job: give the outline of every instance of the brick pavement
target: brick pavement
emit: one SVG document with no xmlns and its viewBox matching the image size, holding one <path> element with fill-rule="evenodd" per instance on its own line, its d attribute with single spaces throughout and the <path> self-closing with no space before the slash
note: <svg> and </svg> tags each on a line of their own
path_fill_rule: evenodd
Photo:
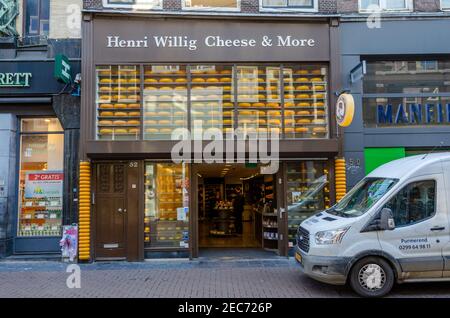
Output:
<svg viewBox="0 0 450 318">
<path fill-rule="evenodd" d="M 330 286 L 313 281 L 302 274 L 292 259 L 273 259 L 271 260 L 237 260 L 215 261 L 203 260 L 193 261 L 181 260 L 151 261 L 140 263 L 98 263 L 81 265 L 81 289 L 70 289 L 66 287 L 66 280 L 69 274 L 65 273 L 66 264 L 55 262 L 0 262 L 0 297 L 164 297 L 187 298 L 212 297 L 234 298 L 251 297 L 259 298 L 298 297 L 351 297 L 355 296 L 349 288 L 344 286 Z M 433 284 L 407 284 L 396 287 L 391 296 L 396 297 L 450 297 L 450 283 L 435 283 Z"/>
</svg>

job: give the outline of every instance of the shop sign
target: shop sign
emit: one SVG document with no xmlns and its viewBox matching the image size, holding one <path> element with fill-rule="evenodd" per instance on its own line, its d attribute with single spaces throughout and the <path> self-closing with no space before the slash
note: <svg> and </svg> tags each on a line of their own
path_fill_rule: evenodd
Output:
<svg viewBox="0 0 450 318">
<path fill-rule="evenodd" d="M 27 172 L 25 178 L 25 199 L 38 199 L 47 198 L 51 201 L 49 201 L 50 206 L 52 203 L 51 199 L 53 198 L 57 199 L 62 197 L 63 186 L 63 182 L 64 174 L 61 172 Z"/>
<path fill-rule="evenodd" d="M 382 125 L 402 125 L 441 124 L 450 124 L 450 104 L 442 105 L 444 104 L 427 104 L 423 105 L 419 104 L 407 104 L 409 105 L 399 104 L 395 107 L 391 104 L 385 105 L 377 105 L 377 124 Z"/>
<path fill-rule="evenodd" d="M 31 77 L 32 79 L 32 73 L 27 72 L 25 73 L 0 73 L 0 87 L 30 87 Z"/>
<path fill-rule="evenodd" d="M 54 77 L 59 81 L 64 83 L 67 84 L 71 82 L 71 66 L 69 60 L 65 55 L 59 54 L 55 56 L 55 58 Z"/>
<path fill-rule="evenodd" d="M 345 93 L 340 95 L 337 101 L 336 106 L 336 118 L 338 125 L 342 127 L 346 127 L 350 126 L 353 120 L 354 116 L 354 108 L 355 108 L 353 95 Z"/>
</svg>

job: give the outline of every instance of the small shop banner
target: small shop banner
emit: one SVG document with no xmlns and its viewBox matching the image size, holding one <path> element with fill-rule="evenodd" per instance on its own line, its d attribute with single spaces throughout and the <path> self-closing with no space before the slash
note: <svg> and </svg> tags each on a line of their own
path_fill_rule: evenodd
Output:
<svg viewBox="0 0 450 318">
<path fill-rule="evenodd" d="M 70 262 L 73 262 L 77 254 L 78 236 L 78 226 L 77 224 L 73 224 L 71 225 L 67 225 L 63 226 L 62 237 L 60 241 L 60 245 L 63 259 L 64 258 L 69 258 Z"/>
<path fill-rule="evenodd" d="M 61 198 L 63 193 L 63 182 L 64 176 L 63 172 L 57 171 L 53 172 L 27 172 L 25 178 L 25 192 L 24 194 L 26 199 L 58 198 Z"/>
</svg>

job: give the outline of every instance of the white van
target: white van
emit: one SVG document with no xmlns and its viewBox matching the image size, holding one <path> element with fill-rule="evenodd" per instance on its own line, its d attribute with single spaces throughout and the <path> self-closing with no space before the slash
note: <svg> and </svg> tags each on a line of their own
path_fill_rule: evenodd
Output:
<svg viewBox="0 0 450 318">
<path fill-rule="evenodd" d="M 404 158 L 388 163 L 376 169 L 361 181 L 336 205 L 305 220 L 298 228 L 295 258 L 305 274 L 317 280 L 332 284 L 349 284 L 360 295 L 368 297 L 378 297 L 387 294 L 392 288 L 394 283 L 450 280 L 450 153 L 437 153 Z"/>
</svg>

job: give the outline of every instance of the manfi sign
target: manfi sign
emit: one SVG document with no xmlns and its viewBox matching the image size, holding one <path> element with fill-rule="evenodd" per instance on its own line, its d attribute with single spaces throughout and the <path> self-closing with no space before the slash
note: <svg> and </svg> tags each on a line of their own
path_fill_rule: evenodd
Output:
<svg viewBox="0 0 450 318">
<path fill-rule="evenodd" d="M 0 73 L 0 87 L 30 87 L 30 82 L 32 77 L 32 73 Z"/>
</svg>

